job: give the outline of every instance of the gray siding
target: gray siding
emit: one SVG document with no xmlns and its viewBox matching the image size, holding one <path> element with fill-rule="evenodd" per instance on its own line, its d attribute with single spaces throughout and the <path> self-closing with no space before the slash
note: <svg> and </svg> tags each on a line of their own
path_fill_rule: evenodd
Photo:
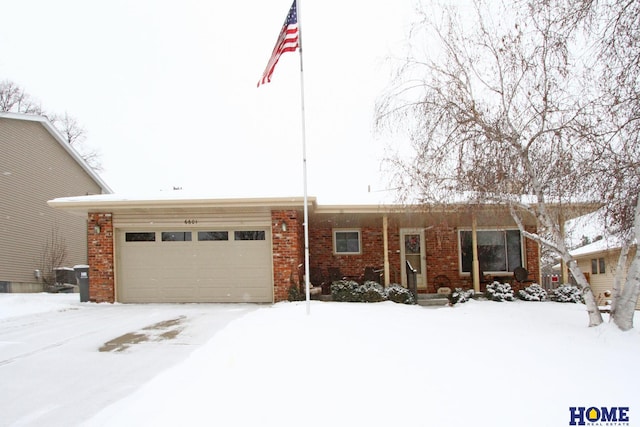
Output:
<svg viewBox="0 0 640 427">
<path fill-rule="evenodd" d="M 76 196 L 102 193 L 101 188 L 92 178 L 63 148 L 40 122 L 0 118 L 0 281 L 24 283 L 35 283 L 34 270 L 40 268 L 40 258 L 48 237 L 56 230 L 64 237 L 67 248 L 66 266 L 87 263 L 86 219 L 48 207 L 47 201 L 57 197 Z"/>
</svg>

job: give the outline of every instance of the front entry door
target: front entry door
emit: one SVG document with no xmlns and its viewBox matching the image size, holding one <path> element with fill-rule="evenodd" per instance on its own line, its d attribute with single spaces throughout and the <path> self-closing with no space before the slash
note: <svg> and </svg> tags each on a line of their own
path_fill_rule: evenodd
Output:
<svg viewBox="0 0 640 427">
<path fill-rule="evenodd" d="M 427 285 L 426 278 L 426 259 L 424 246 L 425 240 L 423 229 L 400 229 L 401 256 L 402 276 L 402 285 L 406 287 L 407 285 L 406 269 L 404 268 L 407 260 L 417 272 L 416 280 L 418 289 L 426 289 Z"/>
</svg>

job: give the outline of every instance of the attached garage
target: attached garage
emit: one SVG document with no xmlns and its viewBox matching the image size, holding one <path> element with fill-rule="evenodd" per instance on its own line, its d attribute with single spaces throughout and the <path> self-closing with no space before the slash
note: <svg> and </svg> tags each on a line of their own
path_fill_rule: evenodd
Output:
<svg viewBox="0 0 640 427">
<path fill-rule="evenodd" d="M 270 228 L 241 228 L 226 226 L 213 226 L 206 228 L 173 228 L 144 230 L 139 228 L 116 230 L 117 300 L 125 303 L 152 302 L 273 302 L 271 242 Z"/>
<path fill-rule="evenodd" d="M 103 195 L 63 198 L 50 201 L 50 205 L 87 218 L 87 226 L 89 277 L 89 300 L 96 302 L 148 303 L 188 303 L 205 302 L 238 303 L 271 303 L 286 300 L 291 286 L 299 286 L 304 256 L 302 214 L 303 198 L 210 199 L 177 192 L 152 196 L 131 198 L 117 195 Z"/>
</svg>

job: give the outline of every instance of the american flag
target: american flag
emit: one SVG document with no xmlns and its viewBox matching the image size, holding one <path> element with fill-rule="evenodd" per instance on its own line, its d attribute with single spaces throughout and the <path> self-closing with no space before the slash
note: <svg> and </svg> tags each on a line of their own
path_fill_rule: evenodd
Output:
<svg viewBox="0 0 640 427">
<path fill-rule="evenodd" d="M 296 0 L 294 0 L 280 33 L 270 58 L 261 78 L 257 84 L 258 88 L 262 84 L 270 82 L 276 65 L 281 55 L 286 52 L 294 52 L 299 46 L 299 38 Z"/>
</svg>

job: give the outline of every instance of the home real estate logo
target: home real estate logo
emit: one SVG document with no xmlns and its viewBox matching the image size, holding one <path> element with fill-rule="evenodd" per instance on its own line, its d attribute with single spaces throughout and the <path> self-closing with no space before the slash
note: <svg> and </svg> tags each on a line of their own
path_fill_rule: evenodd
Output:
<svg viewBox="0 0 640 427">
<path fill-rule="evenodd" d="M 630 426 L 629 407 L 569 407 L 570 417 L 569 426 Z"/>
</svg>

